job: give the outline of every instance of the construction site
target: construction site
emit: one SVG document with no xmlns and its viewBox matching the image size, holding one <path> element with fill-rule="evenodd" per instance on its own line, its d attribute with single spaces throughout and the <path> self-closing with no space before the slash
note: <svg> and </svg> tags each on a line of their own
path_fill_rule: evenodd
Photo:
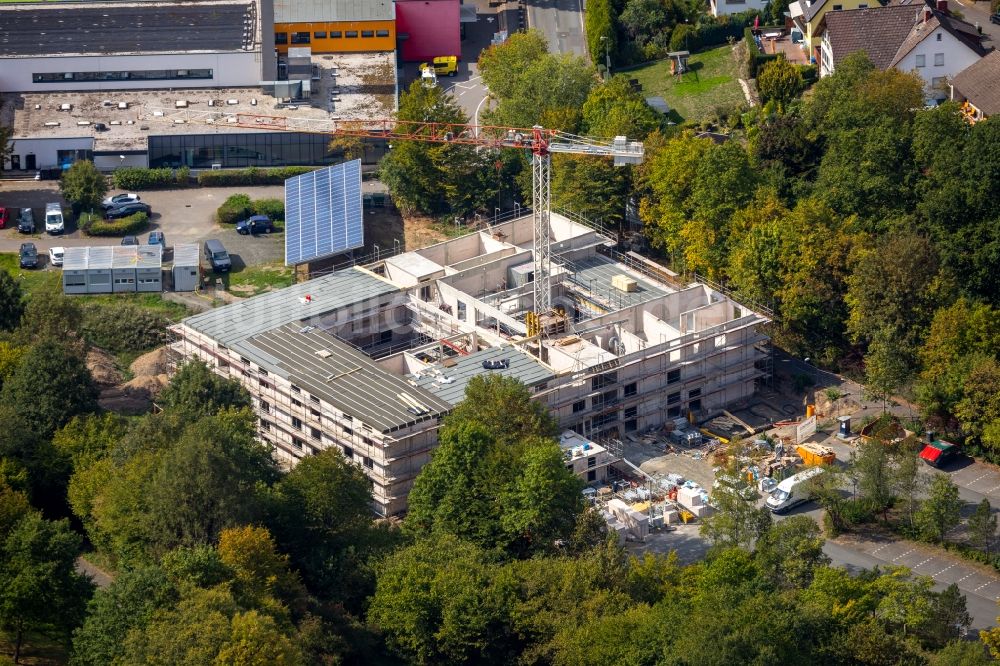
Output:
<svg viewBox="0 0 1000 666">
<path fill-rule="evenodd" d="M 405 512 L 407 492 L 436 444 L 440 421 L 463 397 L 471 377 L 494 372 L 519 379 L 547 406 L 563 428 L 584 440 L 567 447 L 567 464 L 596 489 L 634 474 L 623 458 L 628 437 L 675 430 L 676 419 L 695 424 L 717 417 L 726 406 L 748 404 L 771 373 L 769 340 L 759 329 L 770 321 L 767 312 L 739 303 L 721 289 L 699 282 L 687 282 L 651 260 L 615 251 L 615 241 L 582 220 L 554 212 L 549 216 L 548 309 L 536 308 L 535 216 L 524 210 L 520 216 L 434 245 L 356 266 L 190 317 L 172 328 L 171 363 L 196 356 L 249 389 L 259 418 L 259 434 L 289 462 L 334 445 L 372 477 L 376 511 L 384 516 Z M 584 445 L 601 448 L 599 457 Z M 577 457 L 589 465 L 577 469 Z"/>
</svg>

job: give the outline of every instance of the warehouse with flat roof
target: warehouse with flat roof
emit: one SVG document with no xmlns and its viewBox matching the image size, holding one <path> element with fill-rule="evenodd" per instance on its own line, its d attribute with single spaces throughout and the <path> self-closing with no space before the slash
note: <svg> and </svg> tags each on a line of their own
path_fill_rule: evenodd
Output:
<svg viewBox="0 0 1000 666">
<path fill-rule="evenodd" d="M 0 90 L 7 92 L 225 87 L 256 85 L 265 78 L 262 70 L 260 5 L 254 0 L 196 0 L 184 2 L 0 4 Z"/>
</svg>

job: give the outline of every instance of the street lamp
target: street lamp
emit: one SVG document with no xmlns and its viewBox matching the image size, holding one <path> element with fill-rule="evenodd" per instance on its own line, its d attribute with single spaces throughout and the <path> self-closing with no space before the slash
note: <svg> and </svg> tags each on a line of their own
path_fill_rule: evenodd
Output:
<svg viewBox="0 0 1000 666">
<path fill-rule="evenodd" d="M 610 78 L 611 71 L 610 58 L 610 42 L 609 38 L 605 35 L 600 37 L 600 41 L 604 43 L 605 47 L 606 55 L 606 72 L 605 76 L 606 80 Z"/>
</svg>

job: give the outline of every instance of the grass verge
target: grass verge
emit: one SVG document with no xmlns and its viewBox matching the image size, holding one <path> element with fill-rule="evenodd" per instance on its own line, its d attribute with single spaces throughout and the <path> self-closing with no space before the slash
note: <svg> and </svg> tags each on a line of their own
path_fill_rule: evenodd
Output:
<svg viewBox="0 0 1000 666">
<path fill-rule="evenodd" d="M 284 287 L 290 286 L 293 282 L 293 269 L 280 264 L 266 264 L 261 266 L 245 267 L 223 277 L 226 284 L 227 290 L 239 296 L 251 296 Z"/>
</svg>

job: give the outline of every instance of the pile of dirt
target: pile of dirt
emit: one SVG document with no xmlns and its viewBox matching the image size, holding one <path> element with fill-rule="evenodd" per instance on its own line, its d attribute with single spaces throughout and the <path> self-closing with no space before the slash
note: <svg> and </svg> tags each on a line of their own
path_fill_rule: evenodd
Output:
<svg viewBox="0 0 1000 666">
<path fill-rule="evenodd" d="M 133 361 L 130 367 L 131 372 L 134 377 L 149 376 L 155 376 L 166 372 L 166 362 L 165 347 L 161 347 L 138 357 Z"/>
<path fill-rule="evenodd" d="M 86 366 L 90 372 L 96 384 L 100 387 L 108 387 L 116 385 L 123 381 L 123 374 L 118 370 L 116 360 L 109 353 L 102 349 L 93 347 L 88 350 L 85 361 Z"/>
</svg>

